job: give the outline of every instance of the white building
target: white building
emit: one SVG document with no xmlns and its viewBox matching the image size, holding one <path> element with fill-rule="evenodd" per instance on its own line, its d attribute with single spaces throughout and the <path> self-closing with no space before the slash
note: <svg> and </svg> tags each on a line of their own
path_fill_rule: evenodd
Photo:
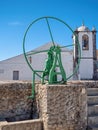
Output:
<svg viewBox="0 0 98 130">
<path fill-rule="evenodd" d="M 26 62 L 23 54 L 18 56 L 17 56 L 0 62 L 0 80 L 32 80 L 32 72 L 30 68 L 28 66 Z M 73 62 L 72 51 L 66 50 L 67 49 L 62 49 L 63 53 L 62 51 L 62 63 L 64 68 L 66 72 L 67 77 L 70 76 L 70 75 L 73 71 Z M 32 65 L 34 70 L 44 70 L 45 63 L 46 57 L 47 59 L 47 55 L 46 52 L 42 52 L 44 53 L 39 53 L 31 56 L 27 58 L 30 58 L 30 61 Z M 32 51 L 35 52 L 40 50 L 46 50 L 50 48 L 51 44 L 49 43 L 48 43 Z M 37 80 L 40 78 L 36 77 Z"/>
<path fill-rule="evenodd" d="M 75 32 L 78 37 L 80 45 L 81 51 L 81 60 L 78 73 L 77 75 L 78 75 L 77 79 L 92 79 L 96 77 L 96 63 L 95 65 L 96 57 L 96 31 L 94 28 L 91 32 L 86 26 L 82 25 L 82 26 L 76 29 Z M 32 80 L 32 72 L 28 66 L 26 62 L 23 54 L 14 57 L 3 61 L 0 61 L 0 80 Z M 76 58 L 78 54 L 77 53 L 78 51 L 76 47 L 73 51 L 70 51 L 66 49 L 63 49 L 62 56 L 62 63 L 66 73 L 67 77 L 68 77 L 72 74 L 74 69 L 73 54 L 74 53 L 75 58 Z M 44 70 L 45 62 L 46 57 L 47 59 L 47 55 L 44 51 L 43 53 L 39 53 L 34 55 L 31 56 L 33 57 L 29 57 L 34 70 Z M 45 50 L 50 48 L 51 44 L 49 43 L 48 43 L 32 51 L 34 51 Z M 38 77 L 35 78 L 38 79 Z M 73 78 L 74 77 L 70 78 L 73 79 Z M 74 41 L 74 38 L 73 39 Z"/>
</svg>

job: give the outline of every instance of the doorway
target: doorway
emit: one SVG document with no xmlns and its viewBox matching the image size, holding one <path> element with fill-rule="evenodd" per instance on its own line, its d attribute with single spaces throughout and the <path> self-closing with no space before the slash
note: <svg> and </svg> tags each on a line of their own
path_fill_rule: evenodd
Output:
<svg viewBox="0 0 98 130">
<path fill-rule="evenodd" d="M 19 71 L 13 71 L 13 80 L 19 80 Z"/>
</svg>

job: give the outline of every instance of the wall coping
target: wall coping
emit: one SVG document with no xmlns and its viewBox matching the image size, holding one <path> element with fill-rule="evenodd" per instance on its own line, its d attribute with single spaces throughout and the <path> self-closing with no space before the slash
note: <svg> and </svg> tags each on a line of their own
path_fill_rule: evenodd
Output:
<svg viewBox="0 0 98 130">
<path fill-rule="evenodd" d="M 9 122 L 5 122 L 7 121 L 2 122 L 0 126 L 2 127 L 2 126 L 15 125 L 28 123 L 43 123 L 43 120 L 41 119 L 33 119 L 31 120 L 27 120 L 21 121 Z"/>
</svg>

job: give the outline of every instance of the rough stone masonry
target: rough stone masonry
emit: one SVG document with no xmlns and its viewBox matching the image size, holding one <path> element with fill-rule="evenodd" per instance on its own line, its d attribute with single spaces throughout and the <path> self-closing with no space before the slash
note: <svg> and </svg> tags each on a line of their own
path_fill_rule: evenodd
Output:
<svg viewBox="0 0 98 130">
<path fill-rule="evenodd" d="M 87 102 L 86 85 L 84 83 L 76 82 L 77 83 L 70 82 L 66 84 L 62 85 L 57 85 L 59 84 L 54 85 L 50 85 L 46 84 L 47 85 L 42 85 L 37 83 L 35 89 L 35 101 L 33 101 L 27 97 L 31 95 L 31 86 L 32 86 L 31 82 L 13 81 L 15 82 L 10 81 L 12 82 L 0 82 L 0 119 L 3 120 L 7 120 L 8 122 L 15 121 L 27 120 L 32 118 L 31 116 L 42 119 L 43 123 L 43 130 L 85 130 L 87 125 Z M 28 129 L 32 130 L 31 125 L 30 126 L 28 125 L 27 129 L 25 126 L 25 130 L 29 130 Z M 24 125 L 21 125 L 21 130 L 24 130 Z M 14 124 L 15 127 L 13 128 L 18 127 L 19 129 L 19 126 L 15 125 Z M 8 124 L 9 128 L 10 128 L 10 123 Z M 21 123 L 22 122 L 18 123 L 21 124 Z"/>
<path fill-rule="evenodd" d="M 0 82 L 0 118 L 1 122 L 3 120 L 7 120 L 8 122 L 15 121 L 24 120 L 31 119 L 32 110 L 31 105 L 32 107 L 32 100 L 27 98 L 29 97 L 28 96 L 32 95 L 31 94 L 31 83 L 19 81 L 7 81 L 9 82 L 2 81 L 4 82 Z"/>
<path fill-rule="evenodd" d="M 46 85 L 42 85 L 36 86 L 36 99 L 37 105 L 39 109 L 39 117 L 43 119 L 44 126 L 44 130 L 86 130 L 87 124 L 87 96 L 86 89 L 85 85 L 78 83 L 76 84 L 72 83 L 68 83 L 67 85 Z"/>
</svg>

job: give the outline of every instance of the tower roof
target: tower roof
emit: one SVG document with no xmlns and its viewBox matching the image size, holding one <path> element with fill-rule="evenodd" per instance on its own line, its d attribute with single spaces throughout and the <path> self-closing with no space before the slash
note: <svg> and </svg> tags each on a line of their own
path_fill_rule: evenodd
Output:
<svg viewBox="0 0 98 130">
<path fill-rule="evenodd" d="M 83 25 L 77 28 L 77 31 L 90 31 L 90 29 L 83 24 Z"/>
</svg>

